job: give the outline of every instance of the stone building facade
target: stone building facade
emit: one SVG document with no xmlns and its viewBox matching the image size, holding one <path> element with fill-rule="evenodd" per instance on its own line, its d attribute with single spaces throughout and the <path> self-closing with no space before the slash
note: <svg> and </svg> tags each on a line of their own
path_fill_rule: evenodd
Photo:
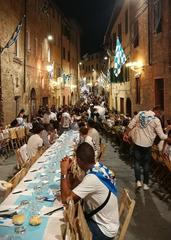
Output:
<svg viewBox="0 0 171 240">
<path fill-rule="evenodd" d="M 164 1 L 160 0 L 140 0 L 138 1 L 124 0 L 121 7 L 119 9 L 115 9 L 112 16 L 105 35 L 105 44 L 112 52 L 112 56 L 108 67 L 113 68 L 113 59 L 117 35 L 127 56 L 127 63 L 123 66 L 121 76 L 113 82 L 110 95 L 110 107 L 116 109 L 120 112 L 131 114 L 133 111 L 146 110 L 150 109 L 156 105 L 160 105 L 164 111 L 165 119 L 171 118 L 171 110 L 169 103 L 171 100 L 171 73 L 170 69 L 171 61 L 171 37 L 170 33 L 171 29 L 171 2 L 168 0 Z"/>
<path fill-rule="evenodd" d="M 61 10 L 52 1 L 38 0 L 17 0 L 19 1 L 8 0 L 4 1 L 0 0 L 0 45 L 2 49 L 12 35 L 18 24 L 25 15 L 19 35 L 16 42 L 2 52 L 0 65 L 1 71 L 2 103 L 4 119 L 4 123 L 10 123 L 16 116 L 21 108 L 25 109 L 27 114 L 31 117 L 35 115 L 39 105 L 49 105 L 49 107 L 53 104 L 60 106 L 64 104 L 73 104 L 77 101 L 78 95 L 77 87 L 78 83 L 78 64 L 80 57 L 80 30 L 76 23 L 65 17 Z M 67 33 L 64 25 L 67 26 Z"/>
<path fill-rule="evenodd" d="M 107 56 L 106 56 L 104 51 L 101 51 L 90 54 L 87 54 L 83 56 L 81 62 L 79 63 L 80 75 L 81 79 L 85 81 L 88 87 L 90 92 L 92 92 L 96 95 L 97 94 L 102 94 L 104 91 L 104 87 L 106 91 L 107 89 L 107 81 L 104 81 L 107 79 L 104 79 L 107 74 L 106 69 L 107 60 L 108 60 Z"/>
</svg>

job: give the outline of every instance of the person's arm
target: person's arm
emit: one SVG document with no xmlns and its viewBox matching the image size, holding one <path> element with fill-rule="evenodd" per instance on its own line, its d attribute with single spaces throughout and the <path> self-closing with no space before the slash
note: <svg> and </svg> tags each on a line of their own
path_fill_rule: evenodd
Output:
<svg viewBox="0 0 171 240">
<path fill-rule="evenodd" d="M 67 156 L 66 158 L 64 158 L 61 162 L 61 198 L 63 203 L 66 203 L 67 199 L 74 199 L 72 200 L 77 201 L 81 198 L 78 196 L 73 192 L 72 193 L 72 189 L 69 179 L 69 171 L 71 167 L 72 162 L 71 161 Z"/>
<path fill-rule="evenodd" d="M 168 138 L 166 134 L 164 134 L 161 124 L 160 120 L 158 118 L 156 121 L 156 125 L 155 130 L 157 134 L 160 138 L 162 140 L 166 140 Z"/>
<path fill-rule="evenodd" d="M 137 114 L 131 121 L 128 125 L 128 127 L 124 133 L 123 138 L 123 139 L 125 142 L 129 142 L 129 138 L 130 138 L 129 134 L 131 130 L 135 127 L 139 119 L 139 114 Z"/>
</svg>

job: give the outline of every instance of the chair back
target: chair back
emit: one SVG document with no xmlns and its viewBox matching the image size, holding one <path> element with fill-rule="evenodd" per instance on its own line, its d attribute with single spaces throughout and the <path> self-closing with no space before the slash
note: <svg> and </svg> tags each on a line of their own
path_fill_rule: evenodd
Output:
<svg viewBox="0 0 171 240">
<path fill-rule="evenodd" d="M 10 179 L 9 183 L 13 184 L 12 185 L 12 189 L 14 189 L 23 178 L 26 174 L 27 173 L 27 169 L 26 168 L 22 168 L 19 172 L 16 173 L 12 179 Z"/>
<path fill-rule="evenodd" d="M 90 231 L 85 218 L 82 207 L 80 202 L 78 202 L 77 209 L 77 215 L 76 222 L 77 230 L 79 238 L 79 239 L 92 240 L 92 233 Z"/>
<path fill-rule="evenodd" d="M 4 129 L 3 131 L 2 129 L 4 139 L 9 139 L 9 130 L 8 129 Z"/>
<path fill-rule="evenodd" d="M 75 240 L 92 240 L 92 235 L 89 229 L 86 221 L 84 215 L 80 201 L 77 203 L 75 205 L 73 201 L 70 201 L 68 206 L 64 212 L 65 220 L 66 220 L 66 224 L 61 226 L 62 238 L 62 239 Z"/>
<path fill-rule="evenodd" d="M 125 238 L 126 233 L 132 216 L 135 205 L 135 200 L 130 198 L 129 194 L 127 189 L 123 189 L 123 191 L 121 195 L 119 207 L 119 209 L 120 225 L 117 237 L 118 240 L 124 240 Z"/>
<path fill-rule="evenodd" d="M 11 128 L 9 129 L 10 139 L 13 139 L 11 140 L 16 139 L 17 139 L 17 135 L 16 128 Z"/>
</svg>

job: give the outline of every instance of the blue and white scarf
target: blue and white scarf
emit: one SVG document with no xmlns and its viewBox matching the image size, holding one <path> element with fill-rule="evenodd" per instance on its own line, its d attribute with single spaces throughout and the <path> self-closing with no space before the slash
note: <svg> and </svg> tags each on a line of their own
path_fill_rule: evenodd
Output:
<svg viewBox="0 0 171 240">
<path fill-rule="evenodd" d="M 149 123 L 154 119 L 155 119 L 155 116 L 152 116 L 146 115 L 144 111 L 142 111 L 141 113 L 140 111 L 139 117 L 140 127 L 142 128 L 146 128 Z"/>
<path fill-rule="evenodd" d="M 93 174 L 97 176 L 98 178 L 109 190 L 110 191 L 115 195 L 117 195 L 117 190 L 116 186 L 115 177 L 114 173 L 108 168 L 101 163 L 97 162 L 93 167 L 94 168 L 89 169 L 87 173 L 88 174 Z"/>
</svg>

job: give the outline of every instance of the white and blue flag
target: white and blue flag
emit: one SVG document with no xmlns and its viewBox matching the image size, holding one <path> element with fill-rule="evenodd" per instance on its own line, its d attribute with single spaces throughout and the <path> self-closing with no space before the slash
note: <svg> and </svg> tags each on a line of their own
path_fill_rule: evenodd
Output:
<svg viewBox="0 0 171 240">
<path fill-rule="evenodd" d="M 120 42 L 118 37 L 117 36 L 116 46 L 114 60 L 114 73 L 117 78 L 120 73 L 121 71 L 121 69 L 123 65 L 126 61 L 127 59 L 123 49 Z"/>
<path fill-rule="evenodd" d="M 8 48 L 15 43 L 18 37 L 22 27 L 23 23 L 24 20 L 26 16 L 24 15 L 23 17 L 17 26 L 11 37 L 4 47 L 0 49 L 0 53 L 1 53 L 5 50 L 4 49 Z"/>
</svg>

